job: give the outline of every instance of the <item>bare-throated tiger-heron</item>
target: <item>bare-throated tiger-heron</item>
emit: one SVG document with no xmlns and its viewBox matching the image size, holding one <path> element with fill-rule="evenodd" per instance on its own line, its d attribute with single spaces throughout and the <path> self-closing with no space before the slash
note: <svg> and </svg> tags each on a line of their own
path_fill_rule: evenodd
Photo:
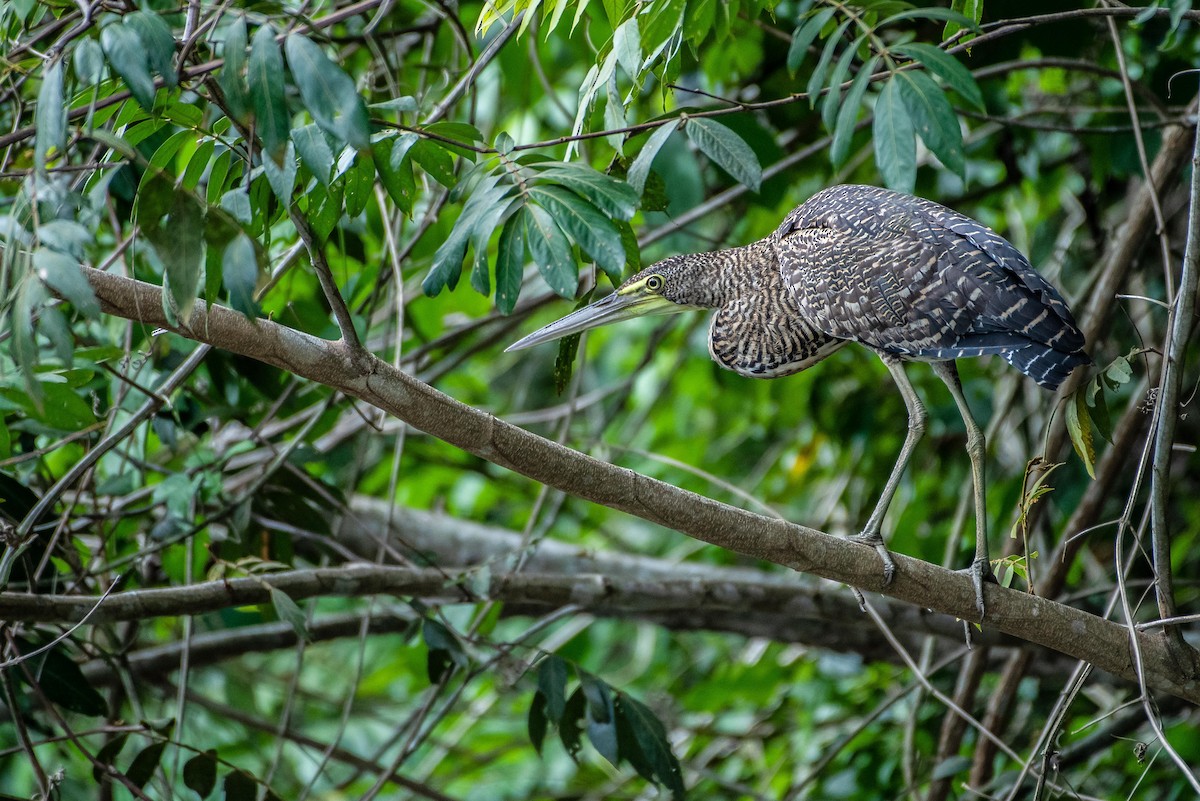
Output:
<svg viewBox="0 0 1200 801">
<path fill-rule="evenodd" d="M 645 315 L 699 309 L 715 309 L 710 326 L 710 355 L 722 366 L 748 377 L 771 378 L 796 373 L 824 359 L 848 342 L 858 342 L 879 354 L 899 389 L 908 412 L 908 430 L 896 463 L 862 532 L 853 538 L 876 549 L 883 561 L 885 583 L 892 581 L 896 567 L 881 535 L 882 521 L 926 423 L 926 412 L 903 367 L 904 361 L 926 361 L 946 384 L 964 420 L 972 469 L 976 531 L 976 553 L 970 568 L 981 618 L 984 613 L 983 582 L 992 576 L 986 532 L 984 436 L 968 408 L 954 359 L 996 353 L 1047 390 L 1057 389 L 1075 367 L 1091 363 L 1084 340 L 1063 298 L 1012 244 L 982 224 L 935 202 L 875 187 L 843 185 L 821 191 L 793 210 L 771 236 L 743 247 L 670 257 L 638 272 L 612 294 L 545 327 L 513 344 L 508 350 L 521 349 L 612 322 Z"/>
</svg>

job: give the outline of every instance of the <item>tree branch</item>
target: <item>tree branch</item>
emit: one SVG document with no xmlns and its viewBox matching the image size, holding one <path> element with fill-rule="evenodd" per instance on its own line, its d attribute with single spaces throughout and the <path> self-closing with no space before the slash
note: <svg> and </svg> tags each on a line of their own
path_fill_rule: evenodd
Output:
<svg viewBox="0 0 1200 801">
<path fill-rule="evenodd" d="M 670 597 L 658 593 L 659 602 L 652 608 L 617 609 L 604 598 L 599 606 L 581 598 L 575 601 L 584 612 L 602 615 L 624 614 L 677 630 L 707 629 L 856 653 L 873 660 L 896 661 L 895 652 L 881 640 L 850 594 L 835 585 L 798 580 L 794 575 L 751 568 L 679 562 L 646 556 L 581 549 L 576 545 L 544 538 L 522 568 L 532 575 L 573 577 L 584 586 L 599 575 L 614 583 L 670 584 Z M 494 591 L 502 591 L 508 572 L 504 567 L 524 546 L 519 533 L 435 513 L 395 506 L 383 500 L 357 495 L 351 502 L 351 510 L 334 528 L 338 542 L 365 560 L 374 560 L 384 541 L 392 552 L 415 553 L 453 574 L 491 564 Z M 956 648 L 962 645 L 962 626 L 952 619 L 905 604 L 886 602 L 876 605 L 892 631 L 911 649 L 918 649 L 927 635 Z M 987 627 L 976 639 L 976 643 L 1004 647 L 1026 645 Z M 1053 664 L 1057 658 L 1043 652 L 1038 664 Z M 495 598 L 507 601 L 507 611 L 521 611 L 501 593 Z M 1061 662 L 1048 672 L 1064 670 Z"/>
<path fill-rule="evenodd" d="M 973 588 L 968 576 L 897 554 L 898 575 L 892 584 L 884 588 L 878 559 L 873 550 L 804 526 L 752 514 L 576 452 L 465 405 L 372 356 L 356 358 L 340 343 L 325 341 L 269 321 L 251 320 L 227 308 L 199 303 L 187 325 L 173 324 L 163 315 L 160 287 L 87 268 L 82 268 L 105 312 L 168 330 L 284 369 L 365 401 L 434 436 L 493 463 L 569 493 L 664 526 L 720 547 L 855 586 L 968 620 L 976 619 Z M 1122 678 L 1137 680 L 1129 637 L 1137 637 L 1148 686 L 1200 703 L 1200 682 L 1195 675 L 1181 675 L 1167 653 L 1161 637 L 1129 632 L 1117 624 L 1051 601 L 990 585 L 985 588 L 989 627 L 1087 661 Z"/>
</svg>

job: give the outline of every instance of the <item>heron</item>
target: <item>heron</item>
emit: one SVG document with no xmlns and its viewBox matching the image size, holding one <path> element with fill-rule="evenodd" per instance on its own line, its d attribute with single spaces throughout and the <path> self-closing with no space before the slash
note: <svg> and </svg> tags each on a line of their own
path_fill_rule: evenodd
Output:
<svg viewBox="0 0 1200 801">
<path fill-rule="evenodd" d="M 746 377 L 773 378 L 794 374 L 816 364 L 848 343 L 856 342 L 879 355 L 904 400 L 908 421 L 907 434 L 881 494 L 861 532 L 850 538 L 875 549 L 882 561 L 884 585 L 891 583 L 897 569 L 882 535 L 883 520 L 913 452 L 926 428 L 926 409 L 904 370 L 906 361 L 927 362 L 948 389 L 964 422 L 972 475 L 976 541 L 974 558 L 969 568 L 981 621 L 986 613 L 983 582 L 994 579 L 989 557 L 985 502 L 985 437 L 966 402 L 955 359 L 995 354 L 1048 390 L 1055 391 L 1075 368 L 1093 363 L 1084 349 L 1085 340 L 1062 296 L 1010 242 L 979 222 L 930 200 L 872 186 L 840 185 L 822 190 L 791 211 L 772 235 L 748 245 L 711 252 L 671 256 L 637 272 L 611 294 L 532 333 L 507 348 L 511 352 L 624 319 L 692 310 L 714 310 L 709 330 L 709 354 L 720 365 Z"/>
</svg>

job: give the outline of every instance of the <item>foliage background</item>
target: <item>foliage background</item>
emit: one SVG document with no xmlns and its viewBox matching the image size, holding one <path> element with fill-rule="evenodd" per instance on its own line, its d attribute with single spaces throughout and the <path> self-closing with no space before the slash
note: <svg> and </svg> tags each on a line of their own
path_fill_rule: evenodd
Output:
<svg viewBox="0 0 1200 801">
<path fill-rule="evenodd" d="M 1164 593 L 1181 615 L 1196 604 L 1195 367 L 1183 361 L 1181 405 L 1155 416 L 1172 301 L 1195 305 L 1180 289 L 1196 107 L 1186 70 L 1200 54 L 1190 2 L 1090 7 L 955 2 L 953 10 L 900 3 L 634 2 L 81 4 L 16 1 L 1 9 L 4 349 L 0 356 L 0 514 L 5 518 L 4 597 L 36 594 L 44 611 L 5 614 L 0 791 L 23 797 L 197 797 L 630 798 L 687 793 L 696 798 L 1010 797 L 1038 790 L 1082 798 L 1189 797 L 1200 752 L 1194 707 L 1102 674 L 1080 674 L 1066 657 L 982 630 L 968 653 L 955 623 L 876 599 L 893 642 L 840 586 L 746 559 L 517 476 L 288 372 L 102 312 L 79 264 L 163 285 L 168 318 L 186 323 L 197 297 L 367 350 L 457 399 L 592 455 L 719 500 L 838 534 L 854 533 L 869 511 L 904 437 L 904 406 L 875 356 L 852 346 L 796 377 L 753 383 L 709 362 L 702 316 L 642 320 L 589 334 L 577 350 L 503 354 L 504 345 L 568 310 L 570 299 L 667 255 L 753 241 L 819 188 L 841 182 L 880 183 L 942 201 L 1003 232 L 1073 301 L 1104 377 L 1083 376 L 1080 393 L 1051 398 L 992 359 L 962 364 L 969 400 L 989 430 L 988 526 L 1010 581 L 1116 620 L 1158 618 L 1153 578 L 1168 560 L 1177 579 Z M 887 520 L 893 550 L 954 568 L 966 564 L 970 478 L 957 411 L 931 372 L 910 369 L 932 423 Z M 350 589 L 364 562 L 405 566 L 408 592 Z M 280 571 L 331 569 L 318 591 L 279 590 Z M 1157 452 L 1172 474 L 1156 496 L 1140 470 Z M 1146 446 L 1161 418 L 1176 421 L 1175 448 Z M 50 602 L 74 598 L 100 610 L 83 624 Z M 734 585 L 789 604 L 719 602 Z M 1032 490 L 1038 459 L 1053 464 L 1043 496 Z M 244 598 L 219 588 L 254 576 Z M 983 722 L 962 726 L 948 698 Z M 43 655 L 17 658 L 64 636 Z"/>
</svg>

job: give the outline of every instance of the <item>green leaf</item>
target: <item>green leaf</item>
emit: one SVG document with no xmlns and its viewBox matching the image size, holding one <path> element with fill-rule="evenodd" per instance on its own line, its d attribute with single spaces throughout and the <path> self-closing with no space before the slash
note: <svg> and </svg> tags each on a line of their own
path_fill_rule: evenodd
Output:
<svg viewBox="0 0 1200 801">
<path fill-rule="evenodd" d="M 825 126 L 830 133 L 834 132 L 838 113 L 842 106 L 840 100 L 841 85 L 848 73 L 850 63 L 854 60 L 858 43 L 844 48 L 833 69 L 829 76 L 828 83 L 828 91 L 822 99 L 822 119 Z"/>
<path fill-rule="evenodd" d="M 188 158 L 184 173 L 179 184 L 185 189 L 192 191 L 196 189 L 203 174 L 210 169 L 210 162 L 216 146 L 215 140 L 207 137 L 202 140 Z"/>
<path fill-rule="evenodd" d="M 512 205 L 520 203 L 516 199 L 495 204 L 482 210 L 473 226 L 471 245 L 474 251 L 474 262 L 471 275 L 471 285 L 476 291 L 485 296 L 491 293 L 489 274 L 488 257 L 489 244 L 496 231 L 510 215 Z"/>
<path fill-rule="evenodd" d="M 229 175 L 232 162 L 232 151 L 223 147 L 213 161 L 207 176 L 205 191 L 205 199 L 210 207 L 218 205 L 221 197 L 224 193 L 226 186 L 226 179 Z"/>
<path fill-rule="evenodd" d="M 110 24 L 101 31 L 101 45 L 113 69 L 123 80 L 133 96 L 143 108 L 149 110 L 153 108 L 156 91 L 153 79 L 150 73 L 147 54 L 137 33 L 130 27 L 120 24 Z"/>
<path fill-rule="evenodd" d="M 100 45 L 94 38 L 81 38 L 73 49 L 71 58 L 74 73 L 80 82 L 86 85 L 94 85 L 98 83 L 103 75 L 104 59 L 103 51 Z"/>
<path fill-rule="evenodd" d="M 87 317 L 94 318 L 99 317 L 100 307 L 94 293 L 77 260 L 44 247 L 36 250 L 33 256 L 33 264 L 41 281 L 54 292 L 72 304 L 77 311 Z"/>
<path fill-rule="evenodd" d="M 626 111 L 617 82 L 615 71 L 609 78 L 605 91 L 604 114 L 604 127 L 611 131 L 624 131 L 628 126 Z M 608 134 L 606 140 L 620 157 L 624 157 L 625 135 L 618 133 Z"/>
<path fill-rule="evenodd" d="M 1133 369 L 1129 360 L 1133 353 L 1128 356 L 1120 356 L 1116 358 L 1105 367 L 1102 374 L 1109 383 L 1115 388 L 1120 385 L 1128 383 L 1133 378 Z"/>
<path fill-rule="evenodd" d="M 912 42 L 894 46 L 893 50 L 919 62 L 940 78 L 980 112 L 987 112 L 981 91 L 970 71 L 956 58 L 938 47 L 924 43 Z"/>
<path fill-rule="evenodd" d="M 284 42 L 289 66 L 305 107 L 320 126 L 338 140 L 358 149 L 368 147 L 370 134 L 369 122 L 364 102 L 352 79 L 323 53 L 322 49 L 301 33 L 291 33 Z"/>
<path fill-rule="evenodd" d="M 932 775 L 933 780 L 938 780 L 950 778 L 960 773 L 970 770 L 972 763 L 969 758 L 961 755 L 955 755 L 945 759 L 935 766 Z"/>
<path fill-rule="evenodd" d="M 152 233 L 147 234 L 165 267 L 164 283 L 177 314 L 185 321 L 189 318 L 199 289 L 203 256 L 203 213 L 196 199 L 181 190 L 172 194 L 172 200 L 165 225 Z"/>
<path fill-rule="evenodd" d="M 581 738 L 587 705 L 582 688 L 576 689 L 568 699 L 558 726 L 560 739 L 565 749 L 574 760 L 581 747 Z"/>
<path fill-rule="evenodd" d="M 373 161 L 366 152 L 359 154 L 355 154 L 353 163 L 343 175 L 345 187 L 345 214 L 351 218 L 356 218 L 364 211 L 372 196 L 375 176 L 375 169 Z"/>
<path fill-rule="evenodd" d="M 498 310 L 503 314 L 509 314 L 514 310 L 521 288 L 526 257 L 524 234 L 526 223 L 524 219 L 525 211 L 523 207 L 508 219 L 501 232 L 499 240 L 496 267 L 496 287 L 495 302 Z"/>
<path fill-rule="evenodd" d="M 167 172 L 173 173 L 175 157 L 183 145 L 194 141 L 194 134 L 189 129 L 175 132 L 156 148 L 148 163 L 152 170 L 148 170 L 144 175 L 142 183 L 161 179 L 160 173 Z"/>
<path fill-rule="evenodd" d="M 740 136 L 727 127 L 710 119 L 692 117 L 687 120 L 685 130 L 690 140 L 714 162 L 737 180 L 757 192 L 761 187 L 762 170 L 757 158 L 753 151 Z"/>
<path fill-rule="evenodd" d="M 453 664 L 465 669 L 469 665 L 469 661 L 458 639 L 442 623 L 427 617 L 422 624 L 423 637 L 428 649 L 427 674 L 431 683 L 436 684 L 444 680 Z"/>
<path fill-rule="evenodd" d="M 625 261 L 624 247 L 619 233 L 608 218 L 596 207 L 578 195 L 564 188 L 550 185 L 540 185 L 529 188 L 529 197 L 553 216 L 556 223 L 611 276 L 615 274 L 619 280 Z"/>
<path fill-rule="evenodd" d="M 65 365 L 73 364 L 74 343 L 74 336 L 63 314 L 56 307 L 44 307 L 40 312 L 37 324 L 38 332 L 50 340 L 59 359 Z"/>
<path fill-rule="evenodd" d="M 130 766 L 125 772 L 126 778 L 138 788 L 142 788 L 150 779 L 157 769 L 166 745 L 165 741 L 159 741 L 150 744 L 136 755 Z"/>
<path fill-rule="evenodd" d="M 175 41 L 170 27 L 158 14 L 144 11 L 136 11 L 124 17 L 124 24 L 133 28 L 145 49 L 149 63 L 153 70 L 163 77 L 168 86 L 175 88 L 178 84 L 178 76 L 174 67 Z"/>
<path fill-rule="evenodd" d="M 210 749 L 189 759 L 184 765 L 182 775 L 185 786 L 197 793 L 201 799 L 207 798 L 215 788 L 217 772 L 217 750 Z"/>
<path fill-rule="evenodd" d="M 625 272 L 621 277 L 625 274 L 631 274 L 641 269 L 642 265 L 637 237 L 629 223 L 618 220 L 615 224 L 621 236 L 626 255 Z M 613 282 L 615 286 L 619 284 L 619 280 Z"/>
<path fill-rule="evenodd" d="M 244 187 L 239 186 L 226 192 L 221 196 L 219 206 L 236 220 L 244 225 L 250 225 L 253 219 L 253 211 L 249 195 Z"/>
<path fill-rule="evenodd" d="M 803 25 L 798 26 L 793 35 L 786 59 L 786 67 L 794 75 L 807 56 L 808 49 L 815 40 L 824 26 L 832 17 L 835 9 L 831 6 L 820 9 L 806 20 Z"/>
<path fill-rule="evenodd" d="M 63 63 L 61 58 L 55 60 L 43 72 L 41 85 L 39 89 L 35 118 L 35 149 L 34 164 L 37 169 L 44 172 L 50 154 L 60 158 L 64 156 L 66 141 L 67 107 L 64 101 L 63 86 Z"/>
<path fill-rule="evenodd" d="M 454 171 L 453 159 L 449 152 L 440 144 L 432 140 L 426 139 L 419 139 L 412 143 L 409 152 L 413 161 L 420 166 L 439 183 L 448 188 L 452 188 L 457 181 Z"/>
<path fill-rule="evenodd" d="M 1113 440 L 1112 422 L 1107 403 L 1107 399 L 1100 378 L 1096 377 L 1087 382 L 1088 415 L 1096 429 L 1103 439 L 1111 444 Z"/>
<path fill-rule="evenodd" d="M 551 654 L 544 659 L 538 668 L 538 680 L 537 693 L 546 699 L 546 710 L 550 720 L 557 725 L 562 721 L 566 705 L 566 697 L 565 693 L 568 674 L 568 666 L 565 660 L 555 654 Z"/>
<path fill-rule="evenodd" d="M 327 187 L 316 186 L 307 196 L 308 202 L 307 216 L 318 239 L 324 241 L 329 237 L 334 228 L 342 217 L 345 181 L 340 178 Z"/>
<path fill-rule="evenodd" d="M 59 219 L 41 223 L 37 228 L 36 232 L 39 243 L 82 262 L 86 257 L 86 251 L 96 240 L 95 232 L 87 227 L 75 221 Z"/>
<path fill-rule="evenodd" d="M 370 109 L 377 109 L 383 111 L 414 112 L 418 110 L 418 104 L 414 96 L 409 95 L 389 99 L 391 100 L 368 104 Z"/>
<path fill-rule="evenodd" d="M 543 278 L 553 291 L 565 298 L 573 298 L 578 288 L 578 272 L 569 242 L 557 224 L 543 208 L 535 205 L 528 205 L 524 216 L 526 241 L 530 252 Z"/>
<path fill-rule="evenodd" d="M 838 25 L 833 34 L 827 40 L 817 64 L 810 75 L 806 88 L 806 92 L 808 96 L 810 108 L 815 107 L 820 92 L 826 85 L 826 75 L 838 45 L 841 41 L 844 33 L 852 20 L 848 19 Z"/>
<path fill-rule="evenodd" d="M 108 711 L 104 699 L 88 682 L 78 665 L 68 656 L 63 648 L 56 646 L 37 657 L 28 665 L 30 673 L 48 700 L 69 711 L 90 716 L 105 716 Z M 26 653 L 35 650 L 33 643 L 20 638 L 21 651 Z M 15 670 L 14 675 L 26 683 L 30 681 L 26 670 Z"/>
<path fill-rule="evenodd" d="M 1096 454 L 1093 441 L 1092 431 L 1087 408 L 1085 387 L 1081 388 L 1075 392 L 1066 405 L 1066 423 L 1070 439 L 1075 450 L 1083 462 L 1090 477 L 1095 479 L 1095 466 Z"/>
<path fill-rule="evenodd" d="M 619 763 L 620 755 L 619 751 L 615 710 L 611 689 L 607 683 L 583 671 L 578 671 L 582 689 L 587 702 L 586 711 L 586 728 L 589 739 L 598 752 L 615 766 Z"/>
<path fill-rule="evenodd" d="M 268 154 L 278 158 L 287 142 L 290 128 L 289 119 L 284 99 L 284 71 L 282 55 L 275 39 L 275 32 L 268 23 L 256 30 L 252 41 L 248 66 L 248 86 L 250 99 L 257 122 L 256 129 Z"/>
<path fill-rule="evenodd" d="M 984 0 L 951 0 L 951 10 L 962 14 L 975 23 L 975 30 L 979 30 L 978 25 L 982 18 Z M 947 41 L 963 28 L 957 21 L 951 20 L 946 23 L 943 33 L 943 41 Z M 973 33 L 961 37 L 960 42 L 967 42 L 974 38 Z"/>
<path fill-rule="evenodd" d="M 117 757 L 128 740 L 129 732 L 120 732 L 102 746 L 95 756 L 96 763 L 92 770 L 93 779 L 99 784 L 108 774 L 106 767 L 114 766 Z"/>
<path fill-rule="evenodd" d="M 900 93 L 916 131 L 935 156 L 949 169 L 965 179 L 965 166 L 961 131 L 958 119 L 940 87 L 926 73 L 909 70 L 896 73 L 891 80 L 899 83 Z"/>
<path fill-rule="evenodd" d="M 425 293 L 434 297 L 444 286 L 455 287 L 460 276 L 463 259 L 477 227 L 486 220 L 491 212 L 509 196 L 511 189 L 506 185 L 498 185 L 499 175 L 488 175 L 479 182 L 463 209 L 450 234 L 434 254 L 433 265 L 423 284 Z"/>
<path fill-rule="evenodd" d="M 40 308 L 48 297 L 46 287 L 41 282 L 25 281 L 21 285 L 11 312 L 10 330 L 12 334 L 12 343 L 11 353 L 14 361 L 22 372 L 24 385 L 28 395 L 23 398 L 31 406 L 38 406 L 42 400 L 41 384 L 35 380 L 33 370 L 38 358 L 38 350 L 34 335 L 35 327 L 33 319 L 34 309 Z"/>
<path fill-rule="evenodd" d="M 678 126 L 676 121 L 666 123 L 654 130 L 629 168 L 626 177 L 626 182 L 641 196 L 654 159 L 665 143 Z"/>
<path fill-rule="evenodd" d="M 618 26 L 614 32 L 613 41 L 613 48 L 616 53 L 618 64 L 623 67 L 630 77 L 636 80 L 640 74 L 642 61 L 642 55 L 638 17 L 633 16 Z"/>
<path fill-rule="evenodd" d="M 295 601 L 287 594 L 274 586 L 269 586 L 269 592 L 272 605 L 279 619 L 289 624 L 298 637 L 305 642 L 311 642 L 311 636 L 307 628 L 307 621 L 305 613 Z"/>
<path fill-rule="evenodd" d="M 531 703 L 527 723 L 528 733 L 535 750 L 540 756 L 548 726 L 548 722 L 545 713 L 546 699 L 543 695 L 535 693 Z"/>
<path fill-rule="evenodd" d="M 415 180 L 408 152 L 411 147 L 418 139 L 417 135 L 409 133 L 398 137 L 383 137 L 376 140 L 372 146 L 373 157 L 379 177 L 390 197 L 406 215 L 411 215 L 415 196 Z"/>
<path fill-rule="evenodd" d="M 217 76 L 217 81 L 225 97 L 229 112 L 237 121 L 244 122 L 251 109 L 251 102 L 247 85 L 246 70 L 247 29 L 244 17 L 238 16 L 226 29 L 222 54 L 225 61 Z"/>
<path fill-rule="evenodd" d="M 298 169 L 295 153 L 295 147 L 291 141 L 287 141 L 278 152 L 278 158 L 270 153 L 264 153 L 261 162 L 269 185 L 276 196 L 285 207 L 291 206 L 292 196 Z"/>
<path fill-rule="evenodd" d="M 886 186 L 894 190 L 911 193 L 915 186 L 916 166 L 915 134 L 912 122 L 904 106 L 896 80 L 894 76 L 884 86 L 877 99 L 874 111 L 873 136 L 877 166 Z"/>
<path fill-rule="evenodd" d="M 630 761 L 643 777 L 666 786 L 675 798 L 683 798 L 685 792 L 680 765 L 670 748 L 665 727 L 650 709 L 625 693 L 618 693 L 615 706 L 619 718 L 618 735 L 629 733 L 634 743 L 628 743 L 623 736 L 620 749 L 623 756 L 628 754 Z"/>
<path fill-rule="evenodd" d="M 230 305 L 251 320 L 257 316 L 259 309 L 254 297 L 259 271 L 254 244 L 246 234 L 239 232 L 237 236 L 228 243 L 222 254 L 222 282 L 229 297 Z"/>
<path fill-rule="evenodd" d="M 600 172 L 584 164 L 572 163 L 555 163 L 543 169 L 539 177 L 564 186 L 585 198 L 613 218 L 624 220 L 630 220 L 638 207 L 638 192 L 626 182 Z"/>
<path fill-rule="evenodd" d="M 258 791 L 258 783 L 252 776 L 241 770 L 234 770 L 227 774 L 223 784 L 223 801 L 257 801 Z"/>
<path fill-rule="evenodd" d="M 857 122 L 859 109 L 879 57 L 874 55 L 863 66 L 852 83 L 838 111 L 831 149 L 831 160 L 836 168 L 844 164 L 849 152 L 849 148 Z"/>
<path fill-rule="evenodd" d="M 319 126 L 314 123 L 293 129 L 291 133 L 291 138 L 302 161 L 319 181 L 325 186 L 329 185 L 334 164 L 334 155 Z"/>
</svg>

